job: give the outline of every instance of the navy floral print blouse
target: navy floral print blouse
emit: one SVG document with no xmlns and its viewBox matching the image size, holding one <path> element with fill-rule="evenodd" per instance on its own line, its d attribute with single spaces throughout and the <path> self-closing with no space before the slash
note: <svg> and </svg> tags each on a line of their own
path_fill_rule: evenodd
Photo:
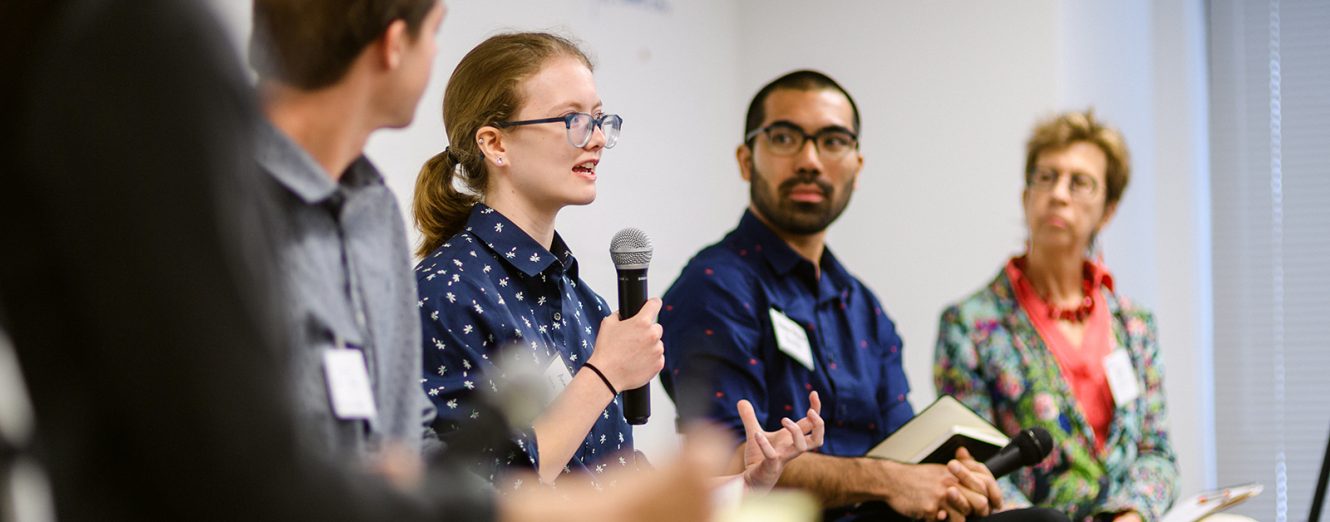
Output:
<svg viewBox="0 0 1330 522">
<path fill-rule="evenodd" d="M 434 250 L 416 266 L 423 345 L 423 389 L 439 411 L 436 427 L 444 439 L 488 413 L 478 402 L 477 394 L 487 390 L 497 393 L 504 382 L 497 377 L 497 359 L 500 348 L 506 357 L 529 356 L 542 369 L 560 357 L 570 373 L 575 375 L 592 353 L 601 320 L 608 315 L 611 307 L 579 278 L 577 261 L 557 232 L 549 251 L 495 209 L 479 203 L 472 210 L 465 229 Z M 606 407 L 572 460 L 565 465 L 564 473 L 584 472 L 594 479 L 612 468 L 632 465 L 632 432 L 624 417 L 618 396 Z M 533 430 L 528 426 L 515 436 L 513 451 L 489 448 L 475 469 L 492 481 L 503 479 L 499 472 L 513 465 L 534 471 L 539 465 L 539 454 Z M 515 479 L 499 490 L 522 485 Z"/>
</svg>

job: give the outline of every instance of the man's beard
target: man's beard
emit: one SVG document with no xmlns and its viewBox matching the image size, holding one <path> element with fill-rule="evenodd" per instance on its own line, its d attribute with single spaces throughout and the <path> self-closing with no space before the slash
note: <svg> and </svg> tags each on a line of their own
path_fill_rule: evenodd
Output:
<svg viewBox="0 0 1330 522">
<path fill-rule="evenodd" d="M 799 235 L 808 235 L 822 232 L 841 215 L 847 206 L 853 191 L 853 178 L 839 189 L 844 191 L 844 197 L 837 198 L 837 189 L 826 181 L 801 171 L 773 190 L 771 186 L 756 168 L 754 164 L 750 163 L 750 170 L 752 177 L 750 184 L 750 199 L 757 211 L 773 226 L 787 233 Z M 815 184 L 823 193 L 823 201 L 817 203 L 791 201 L 788 196 L 794 187 L 801 184 Z"/>
</svg>

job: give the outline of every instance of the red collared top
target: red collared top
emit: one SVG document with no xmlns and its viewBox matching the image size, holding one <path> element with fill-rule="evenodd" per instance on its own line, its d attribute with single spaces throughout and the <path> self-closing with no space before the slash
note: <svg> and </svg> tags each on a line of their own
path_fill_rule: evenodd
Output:
<svg viewBox="0 0 1330 522">
<path fill-rule="evenodd" d="M 1006 267 L 1007 275 L 1013 283 L 1016 297 L 1050 352 L 1054 357 L 1086 419 L 1094 431 L 1095 452 L 1103 452 L 1116 405 L 1107 382 L 1104 360 L 1114 349 L 1115 342 L 1112 335 L 1111 318 L 1102 288 L 1113 291 L 1113 279 L 1103 265 L 1086 260 L 1084 264 L 1084 273 L 1089 282 L 1093 304 L 1086 321 L 1083 338 L 1079 345 L 1074 344 L 1058 329 L 1052 308 L 1036 291 L 1024 273 L 1026 258 L 1022 256 L 1010 259 Z"/>
</svg>

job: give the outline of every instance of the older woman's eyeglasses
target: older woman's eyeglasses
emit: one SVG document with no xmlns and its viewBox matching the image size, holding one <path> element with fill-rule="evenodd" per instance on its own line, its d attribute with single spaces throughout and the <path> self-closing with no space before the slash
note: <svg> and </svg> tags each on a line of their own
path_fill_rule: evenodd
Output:
<svg viewBox="0 0 1330 522">
<path fill-rule="evenodd" d="M 1072 197 L 1085 200 L 1091 199 L 1097 195 L 1099 190 L 1099 183 L 1096 178 L 1088 174 L 1077 172 L 1071 172 L 1065 177 L 1069 177 L 1068 192 Z M 1033 190 L 1046 192 L 1054 190 L 1061 182 L 1064 176 L 1055 169 L 1047 168 L 1038 168 L 1028 177 L 1027 186 Z"/>
<path fill-rule="evenodd" d="M 617 143 L 623 119 L 619 116 L 614 114 L 605 114 L 597 117 L 586 113 L 572 113 L 564 116 L 529 120 L 495 122 L 494 125 L 501 128 L 507 128 L 517 126 L 561 122 L 565 123 L 568 143 L 576 148 L 583 148 L 588 144 L 597 127 L 601 128 L 606 140 L 604 148 L 613 148 Z"/>
<path fill-rule="evenodd" d="M 857 147 L 858 143 L 857 135 L 849 130 L 838 126 L 824 128 L 811 135 L 807 133 L 801 128 L 788 122 L 779 121 L 752 131 L 745 136 L 745 142 L 749 142 L 759 135 L 765 135 L 767 147 L 776 155 L 786 156 L 795 154 L 802 150 L 807 142 L 811 140 L 820 155 L 827 158 L 839 158 Z"/>
</svg>

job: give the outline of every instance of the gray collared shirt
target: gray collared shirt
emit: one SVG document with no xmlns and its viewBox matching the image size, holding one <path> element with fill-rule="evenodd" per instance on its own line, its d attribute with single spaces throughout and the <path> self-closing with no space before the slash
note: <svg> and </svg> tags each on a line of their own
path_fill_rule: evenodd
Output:
<svg viewBox="0 0 1330 522">
<path fill-rule="evenodd" d="M 435 414 L 421 387 L 420 325 L 415 304 L 416 291 L 401 214 L 395 198 L 372 163 L 362 155 L 334 182 L 308 153 L 266 120 L 257 132 L 256 160 L 260 168 L 277 183 L 278 228 L 275 240 L 287 296 L 288 334 L 293 341 L 292 361 L 293 389 L 305 432 L 311 440 L 341 458 L 372 453 L 388 440 L 418 451 L 426 439 L 433 448 L 434 434 L 427 426 Z M 363 349 L 378 413 L 373 421 L 340 420 L 334 415 L 323 370 L 323 351 L 336 348 L 339 341 Z"/>
</svg>

